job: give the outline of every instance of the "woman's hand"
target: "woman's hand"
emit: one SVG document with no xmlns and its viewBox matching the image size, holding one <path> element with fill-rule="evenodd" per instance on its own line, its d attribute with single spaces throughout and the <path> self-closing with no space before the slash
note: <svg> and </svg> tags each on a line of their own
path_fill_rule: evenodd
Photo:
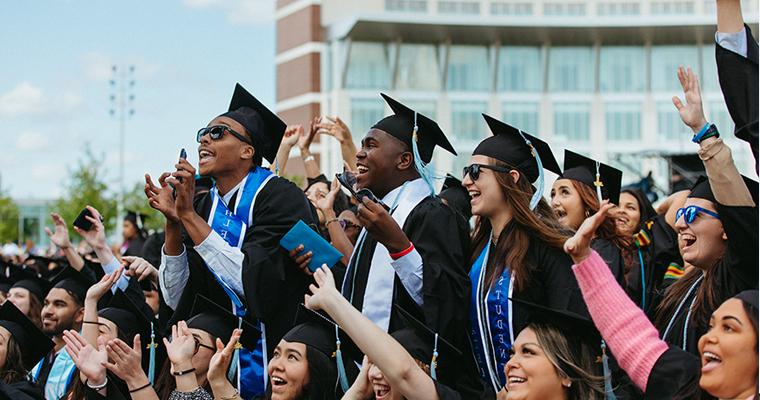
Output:
<svg viewBox="0 0 760 400">
<path fill-rule="evenodd" d="M 227 378 L 227 372 L 235 349 L 242 333 L 242 329 L 235 329 L 232 334 L 229 341 L 225 346 L 219 337 L 216 340 L 216 352 L 210 360 L 207 376 L 209 382 L 216 397 L 228 397 L 216 392 L 226 389 L 229 384 L 229 388 L 234 389 Z"/>
<path fill-rule="evenodd" d="M 104 294 L 108 292 L 112 287 L 119 279 L 124 268 L 120 268 L 115 271 L 111 273 L 104 275 L 99 282 L 93 285 L 87 290 L 86 297 L 85 301 L 92 301 L 96 302 L 100 300 Z"/>
<path fill-rule="evenodd" d="M 125 275 L 131 277 L 137 277 L 137 280 L 141 282 L 147 278 L 155 282 L 158 282 L 158 270 L 153 265 L 143 258 L 131 256 L 122 256 L 122 263 L 126 268 Z"/>
<path fill-rule="evenodd" d="M 330 190 L 327 195 L 318 199 L 316 203 L 316 207 L 324 212 L 332 211 L 332 215 L 334 215 L 334 211 L 333 209 L 335 200 L 337 196 L 341 189 L 340 183 L 337 179 L 333 179 Z"/>
<path fill-rule="evenodd" d="M 167 352 L 167 356 L 172 364 L 172 372 L 180 370 L 186 370 L 192 368 L 192 358 L 195 352 L 195 339 L 189 330 L 185 321 L 181 321 L 176 325 L 172 326 L 172 338 L 171 342 L 165 338 L 163 339 Z"/>
<path fill-rule="evenodd" d="M 574 235 L 565 242 L 564 247 L 565 252 L 570 255 L 576 265 L 585 260 L 591 253 L 590 245 L 596 231 L 607 217 L 607 213 L 613 206 L 608 200 L 604 200 L 601 205 L 600 209 L 593 215 L 585 219 Z"/>
<path fill-rule="evenodd" d="M 367 356 L 365 354 L 359 374 L 354 382 L 347 392 L 344 398 L 361 400 L 373 398 L 373 388 L 368 376 L 371 364 L 369 361 Z"/>
<path fill-rule="evenodd" d="M 45 232 L 49 237 L 52 243 L 56 245 L 59 249 L 66 249 L 71 247 L 68 229 L 64 220 L 59 214 L 55 213 L 51 213 L 50 215 L 53 221 L 54 227 L 54 232 L 49 229 L 51 228 L 45 227 Z"/>
<path fill-rule="evenodd" d="M 114 374 L 125 382 L 130 390 L 138 388 L 147 384 L 149 380 L 142 368 L 141 359 L 142 355 L 141 350 L 141 340 L 139 334 L 134 337 L 132 348 L 120 339 L 115 339 L 108 342 L 106 346 L 106 351 L 109 361 L 105 363 L 105 367 Z"/>
<path fill-rule="evenodd" d="M 695 73 L 689 68 L 685 70 L 683 67 L 679 67 L 677 75 L 684 92 L 686 104 L 683 104 L 681 100 L 675 95 L 672 99 L 673 103 L 677 109 L 682 120 L 689 127 L 697 134 L 707 122 L 704 113 L 703 109 L 699 83 L 698 79 Z"/>
<path fill-rule="evenodd" d="M 336 289 L 333 275 L 330 269 L 324 263 L 320 268 L 316 270 L 313 276 L 317 286 L 313 284 L 310 285 L 309 289 L 312 294 L 305 294 L 304 303 L 307 308 L 313 310 L 326 310 L 331 300 L 335 296 L 340 296 L 340 293 Z"/>
<path fill-rule="evenodd" d="M 105 364 L 108 359 L 106 352 L 104 343 L 99 343 L 97 350 L 91 345 L 78 333 L 72 330 L 64 331 L 63 339 L 65 343 L 65 348 L 67 352 L 72 359 L 82 375 L 90 382 L 90 386 L 98 386 L 103 384 L 106 379 L 106 368 Z"/>
</svg>

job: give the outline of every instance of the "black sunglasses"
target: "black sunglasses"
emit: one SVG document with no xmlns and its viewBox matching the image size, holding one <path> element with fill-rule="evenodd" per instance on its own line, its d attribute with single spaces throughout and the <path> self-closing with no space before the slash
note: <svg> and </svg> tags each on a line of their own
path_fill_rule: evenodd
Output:
<svg viewBox="0 0 760 400">
<path fill-rule="evenodd" d="M 227 126 L 221 125 L 214 125 L 216 126 L 205 127 L 200 129 L 197 133 L 196 141 L 200 144 L 202 137 L 208 134 L 212 140 L 218 140 L 222 138 L 225 132 L 228 132 L 241 141 L 252 146 L 254 145 L 248 138 Z"/>
<path fill-rule="evenodd" d="M 474 181 L 477 181 L 479 177 L 481 169 L 489 169 L 498 172 L 507 173 L 511 170 L 509 168 L 491 165 L 481 164 L 472 164 L 463 168 L 463 178 L 469 174 L 470 178 Z"/>
</svg>

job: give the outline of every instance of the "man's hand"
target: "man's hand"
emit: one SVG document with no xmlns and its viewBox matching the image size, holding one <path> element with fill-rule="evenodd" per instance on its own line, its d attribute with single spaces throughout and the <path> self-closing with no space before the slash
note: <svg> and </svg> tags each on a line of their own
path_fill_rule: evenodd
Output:
<svg viewBox="0 0 760 400">
<path fill-rule="evenodd" d="M 361 204 L 358 207 L 357 216 L 363 227 L 380 243 L 385 246 L 389 253 L 397 253 L 406 249 L 410 246 L 410 240 L 385 208 L 366 197 L 364 197 Z"/>
<path fill-rule="evenodd" d="M 145 175 L 146 184 L 144 190 L 150 206 L 163 214 L 168 221 L 178 223 L 179 219 L 175 209 L 175 200 L 173 196 L 173 188 L 165 181 L 172 175 L 166 171 L 158 178 L 159 186 L 156 186 L 153 182 L 149 174 Z"/>
<path fill-rule="evenodd" d="M 52 243 L 56 245 L 59 248 L 63 250 L 70 248 L 71 244 L 69 236 L 68 229 L 64 220 L 59 214 L 55 213 L 50 214 L 54 224 L 54 232 L 49 229 L 51 228 L 45 227 L 45 232 L 49 237 Z"/>
<path fill-rule="evenodd" d="M 85 207 L 90 211 L 91 215 L 85 217 L 92 225 L 91 229 L 86 231 L 83 230 L 78 227 L 74 226 L 75 231 L 95 250 L 107 248 L 105 234 L 105 230 L 100 213 L 93 207 L 89 205 Z"/>
<path fill-rule="evenodd" d="M 158 270 L 153 265 L 143 258 L 131 256 L 123 256 L 121 261 L 125 268 L 125 275 L 131 277 L 136 277 L 140 282 L 147 278 L 156 282 L 158 281 Z"/>
<path fill-rule="evenodd" d="M 693 130 L 697 134 L 707 122 L 704 114 L 698 78 L 690 68 L 686 69 L 679 67 L 677 75 L 684 92 L 686 104 L 683 104 L 681 100 L 675 95 L 672 99 L 673 103 L 677 109 L 683 122 Z"/>
<path fill-rule="evenodd" d="M 180 220 L 196 214 L 193 205 L 196 169 L 185 159 L 180 159 L 175 165 L 176 170 L 166 181 L 175 186 L 175 211 Z"/>
<path fill-rule="evenodd" d="M 608 200 L 604 200 L 601 205 L 600 209 L 593 215 L 585 219 L 574 235 L 565 241 L 564 248 L 565 252 L 570 255 L 576 265 L 585 260 L 591 253 L 590 245 L 596 231 L 607 217 L 607 213 L 613 206 Z"/>
<path fill-rule="evenodd" d="M 314 254 L 310 251 L 303 254 L 299 254 L 304 250 L 303 244 L 300 244 L 288 253 L 290 257 L 297 265 L 301 269 L 304 274 L 309 275 L 313 275 L 308 266 Z"/>
</svg>

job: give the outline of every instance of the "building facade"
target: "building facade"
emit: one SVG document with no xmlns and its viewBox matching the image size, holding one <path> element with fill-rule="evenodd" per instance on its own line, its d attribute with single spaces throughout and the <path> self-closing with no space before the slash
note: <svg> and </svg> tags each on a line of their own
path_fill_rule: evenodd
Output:
<svg viewBox="0 0 760 400">
<path fill-rule="evenodd" d="M 675 73 L 679 65 L 690 66 L 700 75 L 706 116 L 724 132 L 742 172 L 753 176 L 753 159 L 748 146 L 732 137 L 733 125 L 720 92 L 714 57 L 715 0 L 480 0 L 370 0 L 348 1 L 326 0 L 277 0 L 277 111 L 286 122 L 306 124 L 316 115 L 340 115 L 350 127 L 357 144 L 372 124 L 389 113 L 378 93 L 383 91 L 439 122 L 459 153 L 458 158 L 439 151 L 434 160 L 436 171 L 460 173 L 476 143 L 490 134 L 480 114 L 487 113 L 548 141 L 561 161 L 564 147 L 619 166 L 624 172 L 624 183 L 634 182 L 651 170 L 659 187 L 668 188 L 668 164 L 661 155 L 694 152 L 690 130 L 683 125 L 670 97 L 683 95 Z M 338 142 L 323 138 L 314 147 L 324 171 L 338 171 L 342 166 Z M 757 32 L 758 1 L 741 1 L 746 22 Z"/>
</svg>

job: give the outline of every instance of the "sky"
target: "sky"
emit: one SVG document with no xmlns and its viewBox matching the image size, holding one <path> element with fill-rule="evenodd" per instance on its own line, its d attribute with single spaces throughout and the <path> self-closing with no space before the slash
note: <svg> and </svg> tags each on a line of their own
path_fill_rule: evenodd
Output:
<svg viewBox="0 0 760 400">
<path fill-rule="evenodd" d="M 195 133 L 217 115 L 226 111 L 236 82 L 240 83 L 270 108 L 275 105 L 274 20 L 274 0 L 173 0 L 147 1 L 46 0 L 39 1 L 2 2 L 0 10 L 4 22 L 0 26 L 0 127 L 3 152 L 0 156 L 0 189 L 17 199 L 54 199 L 62 194 L 67 178 L 88 145 L 96 155 L 103 156 L 109 185 L 116 191 L 119 186 L 119 120 L 109 114 L 111 89 L 112 65 L 135 66 L 134 115 L 126 121 L 125 152 L 125 186 L 130 189 L 146 172 L 156 176 L 172 169 L 181 148 L 186 148 L 191 162 L 197 166 Z"/>
</svg>

